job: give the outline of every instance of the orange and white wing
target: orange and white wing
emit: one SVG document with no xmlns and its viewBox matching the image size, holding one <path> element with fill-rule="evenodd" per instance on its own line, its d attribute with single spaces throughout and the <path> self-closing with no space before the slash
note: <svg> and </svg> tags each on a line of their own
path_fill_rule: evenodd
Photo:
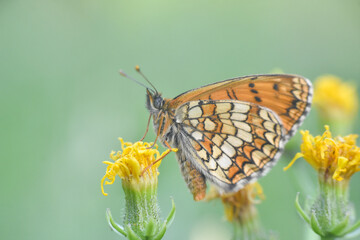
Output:
<svg viewBox="0 0 360 240">
<path fill-rule="evenodd" d="M 222 190 L 226 192 L 239 190 L 246 184 L 255 180 L 266 173 L 274 164 L 280 156 L 284 144 L 284 140 L 280 121 L 276 114 L 270 109 L 252 103 L 235 100 L 200 100 L 198 101 L 191 101 L 184 104 L 175 111 L 175 120 L 178 131 L 177 138 L 178 144 L 186 159 L 191 161 L 195 168 L 202 173 L 205 177 L 216 185 Z"/>
<path fill-rule="evenodd" d="M 203 100 L 239 100 L 257 104 L 272 110 L 279 118 L 284 129 L 284 137 L 286 141 L 294 134 L 303 121 L 310 110 L 313 92 L 311 82 L 305 78 L 297 75 L 279 74 L 273 74 L 271 75 L 257 75 L 242 77 L 231 79 L 201 87 L 184 93 L 176 97 L 170 101 L 170 108 L 175 109 L 188 101 Z"/>
</svg>

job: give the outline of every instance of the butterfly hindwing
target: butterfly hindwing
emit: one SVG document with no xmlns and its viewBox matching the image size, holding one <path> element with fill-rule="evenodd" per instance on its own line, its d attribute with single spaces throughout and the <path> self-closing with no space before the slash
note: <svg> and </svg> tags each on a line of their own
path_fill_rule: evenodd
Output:
<svg viewBox="0 0 360 240">
<path fill-rule="evenodd" d="M 271 110 L 256 104 L 237 100 L 200 100 L 186 102 L 175 111 L 175 121 L 177 122 L 179 138 L 179 146 L 182 150 L 187 160 L 191 161 L 195 168 L 200 172 L 208 179 L 224 191 L 235 191 L 241 188 L 249 182 L 255 180 L 266 173 L 274 164 L 279 157 L 284 143 L 284 138 L 280 121 L 276 114 Z"/>
</svg>

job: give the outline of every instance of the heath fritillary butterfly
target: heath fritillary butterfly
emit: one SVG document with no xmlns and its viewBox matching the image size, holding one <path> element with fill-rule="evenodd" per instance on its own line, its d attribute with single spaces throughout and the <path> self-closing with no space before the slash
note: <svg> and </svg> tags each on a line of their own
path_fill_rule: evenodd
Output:
<svg viewBox="0 0 360 240">
<path fill-rule="evenodd" d="M 263 176 L 272 168 L 279 158 L 285 144 L 296 131 L 303 121 L 310 110 L 313 90 L 311 82 L 305 78 L 297 75 L 279 74 L 270 74 L 268 75 L 255 75 L 236 78 L 219 82 L 188 91 L 172 99 L 163 98 L 156 89 L 147 88 L 146 105 L 152 119 L 157 136 L 164 145 L 170 148 L 177 148 L 177 156 L 183 176 L 195 200 L 200 200 L 204 198 L 206 193 L 206 181 L 212 182 L 221 192 L 234 192 Z"/>
</svg>

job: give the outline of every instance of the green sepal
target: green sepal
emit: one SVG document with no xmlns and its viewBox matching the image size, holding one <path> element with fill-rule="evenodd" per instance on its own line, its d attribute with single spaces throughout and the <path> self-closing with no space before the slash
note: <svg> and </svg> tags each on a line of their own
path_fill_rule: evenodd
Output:
<svg viewBox="0 0 360 240">
<path fill-rule="evenodd" d="M 325 235 L 321 229 L 321 228 L 317 219 L 314 213 L 315 212 L 312 212 L 310 222 L 310 224 L 314 232 L 323 237 L 325 236 Z"/>
<path fill-rule="evenodd" d="M 173 198 L 171 198 L 172 203 L 172 207 L 166 219 L 160 228 L 158 232 L 154 237 L 153 240 L 161 240 L 164 235 L 167 229 L 168 228 L 169 228 L 173 221 L 175 216 L 176 209 L 175 204 Z"/>
<path fill-rule="evenodd" d="M 141 238 L 131 229 L 130 225 L 126 225 L 125 229 L 126 229 L 127 234 L 127 238 L 130 240 L 141 240 Z"/>
<path fill-rule="evenodd" d="M 349 216 L 345 216 L 347 217 L 341 222 L 334 227 L 329 231 L 328 232 L 335 236 L 341 236 L 345 233 L 343 233 L 349 222 Z"/>
<path fill-rule="evenodd" d="M 167 217 L 165 223 L 166 221 L 166 226 L 167 228 L 170 227 L 170 226 L 172 223 L 174 219 L 175 215 L 176 209 L 175 205 L 174 200 L 175 199 L 171 198 L 172 203 L 172 207 L 170 212 Z"/>
<path fill-rule="evenodd" d="M 295 206 L 298 212 L 303 219 L 309 224 L 311 224 L 310 221 L 310 219 L 305 212 L 301 206 L 299 202 L 299 197 L 300 193 L 298 192 L 296 196 L 295 202 Z"/>
<path fill-rule="evenodd" d="M 167 229 L 166 221 L 164 221 L 164 222 L 160 228 L 158 232 L 153 238 L 152 240 L 158 240 L 162 239 Z"/>
<path fill-rule="evenodd" d="M 150 218 L 147 223 L 146 226 L 145 230 L 144 231 L 144 236 L 148 238 L 151 238 L 158 230 L 157 226 L 154 220 L 155 219 Z"/>
<path fill-rule="evenodd" d="M 123 227 L 115 222 L 112 217 L 112 215 L 110 210 L 109 207 L 106 211 L 106 218 L 109 225 L 112 230 L 118 234 L 127 237 L 127 234 Z"/>
</svg>

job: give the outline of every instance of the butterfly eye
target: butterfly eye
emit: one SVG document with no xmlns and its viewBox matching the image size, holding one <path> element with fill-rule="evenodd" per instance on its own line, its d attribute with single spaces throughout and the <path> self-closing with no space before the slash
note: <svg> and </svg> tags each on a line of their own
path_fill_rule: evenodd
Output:
<svg viewBox="0 0 360 240">
<path fill-rule="evenodd" d="M 163 100 L 161 97 L 156 97 L 154 101 L 154 107 L 158 109 L 160 109 L 162 106 L 164 101 Z"/>
</svg>

